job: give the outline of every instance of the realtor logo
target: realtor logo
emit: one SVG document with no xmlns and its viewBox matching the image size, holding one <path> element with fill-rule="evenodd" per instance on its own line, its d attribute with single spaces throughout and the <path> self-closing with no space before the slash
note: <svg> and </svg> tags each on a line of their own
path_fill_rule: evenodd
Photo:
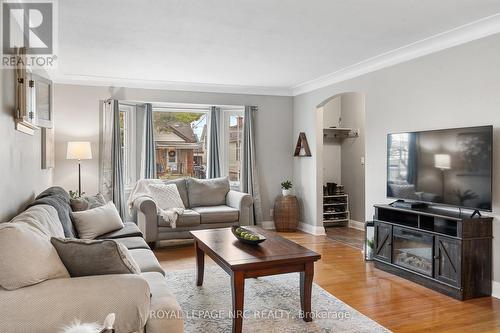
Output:
<svg viewBox="0 0 500 333">
<path fill-rule="evenodd" d="M 2 47 L 1 68 L 17 68 L 21 67 L 34 69 L 37 68 L 48 69 L 57 67 L 58 57 L 56 56 L 57 50 L 57 0 L 0 0 L 1 4 L 0 8 L 1 28 Z"/>
<path fill-rule="evenodd" d="M 16 48 L 25 47 L 27 55 L 53 54 L 53 3 L 15 2 L 16 3 L 4 2 L 2 8 L 3 13 L 2 17 L 3 39 L 3 55 L 12 55 L 16 54 Z"/>
</svg>

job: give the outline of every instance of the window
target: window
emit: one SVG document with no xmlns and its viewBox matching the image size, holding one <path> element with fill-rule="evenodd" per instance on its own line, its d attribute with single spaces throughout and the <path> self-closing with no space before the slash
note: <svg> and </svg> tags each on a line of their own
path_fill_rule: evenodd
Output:
<svg viewBox="0 0 500 333">
<path fill-rule="evenodd" d="M 137 178 L 136 173 L 135 152 L 136 154 L 135 143 L 135 106 L 119 104 L 120 116 L 120 131 L 122 154 L 122 158 L 124 178 L 124 185 L 126 190 L 130 190 L 134 185 Z"/>
<path fill-rule="evenodd" d="M 223 151 L 221 155 L 223 159 L 222 168 L 223 174 L 228 175 L 230 182 L 232 188 L 240 188 L 241 176 L 242 158 L 243 136 L 244 114 L 243 110 L 228 110 L 224 112 L 224 118 L 222 134 L 223 142 Z"/>
<path fill-rule="evenodd" d="M 207 170 L 207 147 L 209 136 L 208 129 L 209 105 L 203 105 L 169 103 L 153 106 L 153 118 L 156 166 L 156 178 L 163 179 L 174 179 L 183 177 L 206 178 Z M 244 108 L 239 106 L 229 107 L 222 107 L 221 120 L 219 126 L 221 174 L 229 176 L 231 188 L 239 189 L 241 180 L 244 114 Z M 136 107 L 133 102 L 122 102 L 120 106 L 120 116 L 122 155 L 125 191 L 130 191 L 140 175 L 139 169 L 141 158 L 141 144 L 136 140 L 142 140 L 141 136 L 142 130 L 135 127 L 143 123 L 140 120 L 136 121 Z"/>
<path fill-rule="evenodd" d="M 164 179 L 172 179 L 189 176 L 196 178 L 206 178 L 207 150 L 207 112 L 198 112 L 187 111 L 183 112 L 163 111 L 166 109 L 155 109 L 153 114 L 156 157 L 156 162 L 157 178 Z"/>
</svg>

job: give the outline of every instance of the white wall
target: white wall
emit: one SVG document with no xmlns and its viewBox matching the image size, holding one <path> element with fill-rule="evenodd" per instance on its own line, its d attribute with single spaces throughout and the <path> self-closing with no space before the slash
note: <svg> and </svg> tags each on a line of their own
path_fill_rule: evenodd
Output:
<svg viewBox="0 0 500 333">
<path fill-rule="evenodd" d="M 344 92 L 359 92 L 365 94 L 366 102 L 366 161 L 365 170 L 366 181 L 365 190 L 366 196 L 365 213 L 367 218 L 373 215 L 373 204 L 390 202 L 385 198 L 386 166 L 386 134 L 391 132 L 458 127 L 490 124 L 494 125 L 494 145 L 498 151 L 500 143 L 500 35 L 496 35 L 391 67 L 298 96 L 294 97 L 294 132 L 303 131 L 309 136 L 313 151 L 316 152 L 316 127 L 314 114 L 317 105 L 329 97 Z M 318 218 L 313 208 L 317 205 L 316 179 L 316 155 L 311 158 L 294 160 L 294 181 L 304 197 L 308 197 L 305 207 L 303 221 L 313 225 L 318 225 Z M 494 281 L 500 281 L 500 228 L 498 219 L 500 212 L 500 154 L 494 154 L 493 196 L 494 236 Z"/>
<path fill-rule="evenodd" d="M 292 179 L 292 161 L 294 142 L 292 135 L 292 97 L 287 97 L 207 93 L 124 88 L 114 89 L 99 87 L 56 84 L 55 89 L 55 121 L 58 129 L 56 133 L 56 165 L 54 177 L 54 183 L 62 186 L 67 189 L 77 189 L 77 166 L 75 161 L 65 161 L 66 147 L 66 142 L 73 140 L 91 141 L 95 159 L 88 161 L 84 161 L 82 178 L 83 190 L 89 193 L 96 193 L 98 189 L 98 178 L 99 166 L 98 162 L 100 101 L 110 97 L 121 100 L 156 102 L 169 102 L 226 105 L 255 105 L 259 107 L 256 119 L 256 133 L 257 161 L 259 169 L 264 220 L 272 220 L 270 213 L 275 198 L 280 192 L 280 184 L 283 179 Z"/>
<path fill-rule="evenodd" d="M 365 156 L 365 100 L 363 94 L 353 93 L 341 94 L 342 127 L 351 128 L 359 131 L 359 137 L 347 138 L 342 141 L 341 150 L 341 166 L 342 182 L 345 191 L 349 196 L 349 201 L 350 219 L 356 221 L 365 223 L 365 171 L 364 166 L 361 162 L 361 158 Z"/>
<path fill-rule="evenodd" d="M 323 153 L 322 151 L 323 160 L 322 164 L 323 168 L 323 185 L 327 182 L 333 182 L 338 184 L 342 184 L 341 163 L 341 141 L 330 137 L 323 137 Z M 339 96 L 326 103 L 322 108 L 318 108 L 318 112 L 322 113 L 323 121 L 323 127 L 326 128 L 339 126 L 339 118 L 341 115 L 341 96 Z M 318 118 L 322 116 L 317 113 Z"/>
<path fill-rule="evenodd" d="M 41 169 L 41 137 L 40 130 L 36 131 L 34 137 L 15 130 L 14 114 L 15 108 L 15 75 L 14 70 L 8 69 L 0 69 L 0 99 L 1 103 L 0 116 L 0 131 L 1 135 L 0 146 L 0 175 L 2 176 L 0 182 L 0 222 L 8 221 L 21 210 L 38 194 L 51 185 L 52 179 L 52 169 L 44 170 Z"/>
</svg>

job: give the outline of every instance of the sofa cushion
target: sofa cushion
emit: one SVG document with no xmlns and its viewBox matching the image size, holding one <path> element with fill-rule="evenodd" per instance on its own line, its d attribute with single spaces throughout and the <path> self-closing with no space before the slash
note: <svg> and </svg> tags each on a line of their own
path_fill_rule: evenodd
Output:
<svg viewBox="0 0 500 333">
<path fill-rule="evenodd" d="M 97 240 L 69 239 L 51 238 L 51 241 L 65 266 L 72 277 L 99 275 L 120 274 L 138 274 L 141 272 L 139 267 L 125 246 L 112 240 Z"/>
<path fill-rule="evenodd" d="M 165 273 L 160 264 L 151 250 L 147 249 L 133 249 L 129 251 L 135 261 L 139 266 L 142 272 L 158 272 L 165 276 Z"/>
<path fill-rule="evenodd" d="M 59 219 L 57 212 L 55 208 L 49 205 L 37 205 L 29 208 L 25 211 L 13 218 L 11 222 L 14 223 L 24 223 L 33 227 L 38 230 L 42 233 L 48 238 L 53 237 L 64 237 L 64 231 Z"/>
<path fill-rule="evenodd" d="M 164 180 L 163 183 L 166 184 L 175 184 L 177 187 L 180 196 L 184 204 L 184 207 L 189 207 L 189 200 L 188 195 L 186 182 L 186 178 L 180 178 L 178 179 L 168 180 Z"/>
<path fill-rule="evenodd" d="M 75 212 L 73 214 L 74 225 L 78 232 L 79 238 L 86 239 L 94 239 L 99 236 L 116 230 L 122 229 L 124 225 L 116 208 L 112 201 L 106 204 L 106 205 L 85 211 Z"/>
<path fill-rule="evenodd" d="M 185 209 L 187 210 L 184 210 L 183 214 L 179 215 L 176 222 L 176 227 L 186 227 L 199 225 L 201 223 L 200 214 L 193 210 Z M 171 227 L 171 224 L 163 219 L 163 217 L 158 215 L 158 225 L 162 227 Z"/>
<path fill-rule="evenodd" d="M 227 177 L 222 178 L 204 179 L 187 178 L 187 185 L 190 208 L 197 207 L 210 206 L 225 205 L 226 201 L 226 196 L 230 189 L 229 181 Z"/>
<path fill-rule="evenodd" d="M 36 197 L 35 201 L 29 204 L 27 208 L 41 204 L 53 206 L 57 211 L 59 219 L 63 228 L 65 237 L 72 238 L 76 237 L 76 232 L 73 225 L 71 217 L 71 212 L 70 199 L 69 195 L 63 188 L 59 187 L 50 187 L 41 193 Z"/>
<path fill-rule="evenodd" d="M 193 210 L 200 214 L 201 218 L 201 224 L 208 223 L 233 222 L 238 221 L 239 217 L 239 213 L 238 209 L 223 205 L 216 206 L 200 207 L 193 208 Z"/>
<path fill-rule="evenodd" d="M 123 228 L 102 235 L 97 237 L 97 239 L 115 239 L 129 237 L 142 237 L 143 235 L 139 228 L 138 227 L 134 222 L 125 222 Z"/>
<path fill-rule="evenodd" d="M 151 333 L 176 332 L 184 332 L 183 317 L 183 312 L 175 297 L 171 292 L 166 280 L 161 274 L 154 272 L 149 272 L 140 274 L 147 282 L 151 291 L 151 298 L 150 315 L 146 325 L 146 332 Z"/>
<path fill-rule="evenodd" d="M 141 248 L 144 249 L 150 249 L 146 242 L 145 241 L 142 237 L 124 237 L 126 238 L 121 238 L 113 239 L 113 242 L 114 241 L 125 246 L 128 250 Z"/>
<path fill-rule="evenodd" d="M 0 251 L 1 255 L 0 266 L 0 286 L 8 290 L 13 290 L 42 282 L 46 280 L 60 278 L 68 278 L 69 274 L 63 263 L 59 257 L 57 252 L 50 242 L 49 238 L 37 229 L 27 224 L 21 223 L 0 223 Z"/>
<path fill-rule="evenodd" d="M 62 333 L 64 326 L 74 323 L 76 319 L 84 323 L 102 322 L 108 313 L 116 313 L 114 328 L 116 333 L 127 332 L 142 332 L 150 313 L 150 298 L 151 292 L 148 284 L 142 276 L 134 274 L 124 274 L 122 275 L 107 275 L 49 280 L 35 285 L 10 291 L 0 288 L 0 333 Z"/>
<path fill-rule="evenodd" d="M 102 206 L 106 204 L 106 200 L 102 194 L 99 193 L 94 196 L 86 196 L 70 200 L 71 207 L 73 212 L 79 211 L 83 211 L 95 208 Z"/>
</svg>

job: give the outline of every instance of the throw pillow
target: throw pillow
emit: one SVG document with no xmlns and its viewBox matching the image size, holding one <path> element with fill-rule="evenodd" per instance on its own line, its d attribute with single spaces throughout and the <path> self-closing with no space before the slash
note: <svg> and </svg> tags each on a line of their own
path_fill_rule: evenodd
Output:
<svg viewBox="0 0 500 333">
<path fill-rule="evenodd" d="M 80 238 L 85 239 L 94 239 L 99 236 L 125 227 L 113 202 L 109 202 L 103 206 L 84 211 L 77 212 L 73 212 L 73 222 Z"/>
<path fill-rule="evenodd" d="M 10 223 L 0 223 L 0 252 L 2 256 L 0 263 L 0 286 L 8 290 L 13 290 L 42 282 L 46 280 L 60 278 L 69 278 L 69 274 L 47 236 L 33 227 L 24 223 Z"/>
<path fill-rule="evenodd" d="M 73 212 L 82 211 L 83 211 L 95 208 L 100 207 L 106 204 L 106 201 L 102 194 L 99 193 L 94 196 L 85 196 L 80 198 L 72 199 L 71 200 L 71 207 Z"/>
<path fill-rule="evenodd" d="M 185 208 L 189 207 L 189 202 L 188 195 L 187 191 L 186 178 L 177 178 L 179 179 L 163 180 L 161 181 L 165 184 L 174 184 L 176 185 L 183 202 Z"/>
<path fill-rule="evenodd" d="M 130 254 L 127 248 L 123 245 L 118 243 L 113 240 L 94 240 L 72 239 L 51 238 L 52 243 L 69 273 L 71 277 L 98 275 L 119 274 L 138 274 L 141 272 L 139 267 Z"/>
<path fill-rule="evenodd" d="M 166 210 L 174 208 L 185 208 L 184 204 L 178 190 L 177 186 L 174 184 L 164 184 L 158 183 L 156 184 L 150 184 L 150 191 L 157 204 L 159 208 Z"/>
<path fill-rule="evenodd" d="M 187 178 L 187 184 L 190 207 L 225 205 L 226 203 L 226 196 L 230 189 L 228 177 L 222 177 L 224 178 L 204 179 Z"/>
</svg>

